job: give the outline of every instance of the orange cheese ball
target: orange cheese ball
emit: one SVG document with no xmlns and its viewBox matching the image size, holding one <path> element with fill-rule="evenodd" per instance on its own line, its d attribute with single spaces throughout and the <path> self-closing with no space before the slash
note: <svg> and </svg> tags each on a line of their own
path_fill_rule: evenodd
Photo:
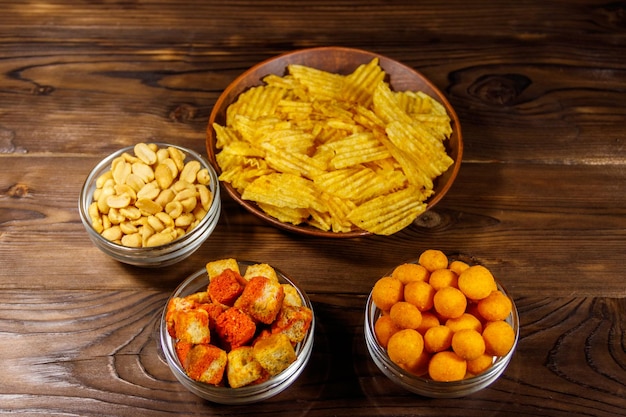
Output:
<svg viewBox="0 0 626 417">
<path fill-rule="evenodd" d="M 373 301 L 380 310 L 388 312 L 395 303 L 403 300 L 403 285 L 401 281 L 396 278 L 387 276 L 379 279 L 374 286 L 371 294 Z"/>
<path fill-rule="evenodd" d="M 422 355 L 424 344 L 422 335 L 415 330 L 411 329 L 403 329 L 392 335 L 388 342 L 387 351 L 390 359 L 395 363 L 404 368 L 410 369 L 414 369 L 418 368 Z"/>
<path fill-rule="evenodd" d="M 465 269 L 469 268 L 469 264 L 465 262 L 458 260 L 453 260 L 449 265 L 448 269 L 452 270 L 454 272 L 458 275 L 460 275 Z"/>
<path fill-rule="evenodd" d="M 433 313 L 429 311 L 422 311 L 422 320 L 420 325 L 417 329 L 423 336 L 427 330 L 432 327 L 440 325 L 439 318 Z"/>
<path fill-rule="evenodd" d="M 423 266 L 418 264 L 410 263 L 405 263 L 398 266 L 394 269 L 392 273 L 392 277 L 399 279 L 403 284 L 407 284 L 414 281 L 424 281 L 428 280 L 429 275 L 429 271 Z"/>
<path fill-rule="evenodd" d="M 433 271 L 430 275 L 428 283 L 436 290 L 443 288 L 448 286 L 458 288 L 458 276 L 455 272 L 450 269 L 440 269 Z"/>
<path fill-rule="evenodd" d="M 472 360 L 476 359 L 485 353 L 485 342 L 482 336 L 478 331 L 471 329 L 463 329 L 454 333 L 451 343 L 452 350 L 460 357 L 466 360 Z"/>
<path fill-rule="evenodd" d="M 403 369 L 417 376 L 423 376 L 428 373 L 428 366 L 432 355 L 423 349 L 422 353 L 415 363 L 410 367 L 406 365 L 398 365 Z"/>
<path fill-rule="evenodd" d="M 505 294 L 498 290 L 491 292 L 487 297 L 479 301 L 477 305 L 477 310 L 483 318 L 489 321 L 505 320 L 511 312 L 512 308 L 512 302 Z"/>
<path fill-rule="evenodd" d="M 446 255 L 442 251 L 433 249 L 428 249 L 421 253 L 418 260 L 419 264 L 431 272 L 439 269 L 443 269 L 447 268 L 448 264 L 448 259 Z"/>
<path fill-rule="evenodd" d="M 480 374 L 488 369 L 492 366 L 493 362 L 493 355 L 483 354 L 477 358 L 467 361 L 467 372 L 472 375 L 476 375 Z"/>
<path fill-rule="evenodd" d="M 467 305 L 467 300 L 464 294 L 459 289 L 452 287 L 444 287 L 436 292 L 433 299 L 434 308 L 440 316 L 446 319 L 460 317 L 465 312 Z"/>
<path fill-rule="evenodd" d="M 459 275 L 458 280 L 458 287 L 466 296 L 468 298 L 472 300 L 480 300 L 487 297 L 491 292 L 497 289 L 494 277 L 488 269 L 481 265 L 475 265 L 468 268 Z"/>
<path fill-rule="evenodd" d="M 424 339 L 424 349 L 429 352 L 434 353 L 446 350 L 450 348 L 452 340 L 454 334 L 452 330 L 448 327 L 444 325 L 438 325 L 430 328 L 426 331 L 423 337 Z"/>
<path fill-rule="evenodd" d="M 419 309 L 414 305 L 405 301 L 400 301 L 393 305 L 390 310 L 389 315 L 393 323 L 401 329 L 416 329 L 420 326 L 422 319 L 422 315 Z"/>
<path fill-rule="evenodd" d="M 453 352 L 448 350 L 434 354 L 430 361 L 428 369 L 429 375 L 433 380 L 446 382 L 462 380 L 465 376 L 467 367 L 466 361 Z"/>
<path fill-rule="evenodd" d="M 515 342 L 515 332 L 511 325 L 505 321 L 500 320 L 487 323 L 484 328 L 482 335 L 485 342 L 486 349 L 485 352 L 491 355 L 498 356 L 505 356 L 512 348 Z"/>
<path fill-rule="evenodd" d="M 416 306 L 422 312 L 429 310 L 433 307 L 433 302 L 435 290 L 429 283 L 422 281 L 414 281 L 405 285 L 404 290 L 404 300 Z"/>
<path fill-rule="evenodd" d="M 382 347 L 387 348 L 388 341 L 391 336 L 395 333 L 401 330 L 391 319 L 389 315 L 381 315 L 376 321 L 374 325 L 374 331 L 376 336 L 379 343 Z"/>
<path fill-rule="evenodd" d="M 483 328 L 481 321 L 474 315 L 469 313 L 464 313 L 459 317 L 455 318 L 451 318 L 446 320 L 445 325 L 449 327 L 453 332 L 457 332 L 464 329 L 471 329 L 475 330 L 480 333 L 482 332 Z"/>
</svg>

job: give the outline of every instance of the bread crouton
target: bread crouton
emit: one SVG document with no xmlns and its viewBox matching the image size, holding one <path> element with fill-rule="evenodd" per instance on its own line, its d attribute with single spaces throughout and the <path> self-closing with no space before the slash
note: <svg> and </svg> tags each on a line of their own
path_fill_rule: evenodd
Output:
<svg viewBox="0 0 626 417">
<path fill-rule="evenodd" d="M 254 357 L 253 352 L 253 348 L 249 346 L 244 346 L 231 350 L 228 354 L 228 361 L 226 370 L 228 383 L 231 388 L 237 388 L 255 383 L 261 382 L 267 379 L 269 375 L 261 365 Z"/>
<path fill-rule="evenodd" d="M 239 308 L 256 320 L 265 324 L 271 324 L 276 317 L 282 306 L 284 295 L 284 291 L 280 283 L 265 277 L 257 276 L 249 280 L 241 295 L 235 303 L 235 307 Z"/>
<path fill-rule="evenodd" d="M 290 284 L 281 284 L 285 295 L 283 301 L 283 305 L 292 306 L 302 306 L 302 299 L 296 288 Z"/>
<path fill-rule="evenodd" d="M 253 353 L 254 357 L 268 373 L 272 376 L 276 375 L 286 369 L 292 363 L 296 360 L 296 353 L 288 337 L 282 333 L 277 333 L 264 338 L 259 339 L 253 346 Z"/>
<path fill-rule="evenodd" d="M 239 267 L 237 262 L 234 258 L 225 259 L 208 262 L 206 265 L 206 270 L 210 280 L 222 273 L 225 269 L 230 269 L 235 272 L 240 273 Z"/>
<path fill-rule="evenodd" d="M 215 331 L 219 337 L 224 348 L 233 349 L 241 346 L 249 342 L 253 338 L 256 331 L 256 324 L 250 316 L 238 308 L 232 306 L 218 316 L 215 325 Z"/>
<path fill-rule="evenodd" d="M 232 306 L 237 298 L 242 294 L 246 282 L 239 273 L 230 269 L 226 269 L 219 274 L 211 279 L 208 286 L 208 293 L 212 302 L 215 303 L 219 303 L 228 306 Z"/>
<path fill-rule="evenodd" d="M 199 344 L 192 347 L 187 354 L 184 366 L 186 372 L 189 377 L 197 381 L 204 382 L 208 384 L 219 385 L 222 383 L 227 361 L 227 353 L 223 350 L 213 345 L 207 344 Z"/>
<path fill-rule="evenodd" d="M 175 326 L 174 319 L 177 312 L 186 310 L 191 309 L 195 307 L 195 302 L 194 302 L 182 297 L 174 297 L 169 300 L 167 304 L 165 318 L 167 330 L 171 337 L 175 337 Z"/>
<path fill-rule="evenodd" d="M 283 306 L 275 321 L 273 322 L 271 327 L 272 333 L 282 333 L 286 334 L 291 342 L 294 346 L 303 340 L 310 328 L 312 321 L 312 311 L 308 308 L 303 306 L 299 307 L 289 306 Z"/>
<path fill-rule="evenodd" d="M 207 311 L 199 309 L 192 309 L 190 310 L 177 311 L 174 317 L 175 338 L 181 341 L 195 344 L 208 343 L 210 342 L 209 320 Z"/>
<path fill-rule="evenodd" d="M 248 281 L 252 278 L 258 276 L 262 276 L 270 279 L 274 281 L 278 282 L 278 277 L 273 267 L 268 264 L 254 264 L 248 266 L 244 274 L 244 278 Z"/>
</svg>

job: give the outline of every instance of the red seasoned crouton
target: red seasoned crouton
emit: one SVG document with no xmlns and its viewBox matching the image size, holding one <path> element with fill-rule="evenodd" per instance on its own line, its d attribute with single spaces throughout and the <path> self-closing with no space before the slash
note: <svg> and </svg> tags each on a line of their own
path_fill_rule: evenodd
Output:
<svg viewBox="0 0 626 417">
<path fill-rule="evenodd" d="M 208 287 L 208 293 L 213 303 L 219 303 L 228 306 L 232 306 L 237 298 L 240 296 L 243 291 L 246 282 L 239 273 L 230 269 L 226 269 L 221 273 L 210 280 Z"/>
<path fill-rule="evenodd" d="M 175 343 L 175 351 L 179 360 L 180 364 L 184 364 L 186 363 L 186 359 L 189 352 L 194 345 L 193 343 L 179 341 Z"/>
<path fill-rule="evenodd" d="M 181 341 L 197 344 L 210 342 L 209 318 L 207 311 L 199 309 L 192 309 L 190 310 L 177 311 L 174 316 L 174 320 L 175 338 Z"/>
<path fill-rule="evenodd" d="M 212 332 L 215 328 L 215 324 L 218 316 L 224 312 L 226 308 L 223 305 L 214 303 L 207 303 L 203 304 L 199 304 L 197 308 L 207 311 L 209 320 L 209 328 Z"/>
<path fill-rule="evenodd" d="M 228 361 L 226 373 L 228 382 L 231 388 L 237 388 L 255 383 L 259 383 L 264 381 L 270 376 L 253 356 L 253 348 L 249 346 L 242 346 L 232 350 L 228 354 Z"/>
<path fill-rule="evenodd" d="M 197 381 L 215 385 L 220 385 L 222 382 L 227 362 L 227 353 L 223 350 L 213 345 L 207 344 L 199 344 L 191 348 L 186 357 L 184 367 L 186 372 L 189 377 Z"/>
<path fill-rule="evenodd" d="M 239 308 L 256 320 L 265 324 L 271 324 L 275 319 L 282 305 L 284 297 L 284 291 L 280 283 L 265 277 L 258 276 L 250 279 L 245 287 L 243 292 L 235 303 L 235 307 Z"/>
<path fill-rule="evenodd" d="M 253 353 L 254 357 L 268 373 L 272 376 L 276 375 L 286 369 L 292 363 L 296 360 L 296 354 L 292 345 L 288 337 L 282 333 L 277 333 L 256 341 L 253 347 Z"/>
<path fill-rule="evenodd" d="M 256 325 L 250 316 L 238 308 L 232 306 L 218 316 L 216 321 L 215 330 L 224 346 L 229 349 L 234 349 L 247 343 L 253 338 L 256 331 Z"/>
<path fill-rule="evenodd" d="M 306 335 L 311 325 L 312 319 L 312 311 L 308 308 L 303 306 L 299 307 L 289 306 L 283 306 L 275 321 L 273 322 L 271 327 L 272 333 L 283 333 L 287 335 L 292 344 L 296 344 L 302 341 Z"/>
</svg>

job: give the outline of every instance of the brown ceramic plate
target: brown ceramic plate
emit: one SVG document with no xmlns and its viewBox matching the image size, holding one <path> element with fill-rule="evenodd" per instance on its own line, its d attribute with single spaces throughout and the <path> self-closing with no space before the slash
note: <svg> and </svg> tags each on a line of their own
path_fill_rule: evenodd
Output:
<svg viewBox="0 0 626 417">
<path fill-rule="evenodd" d="M 444 95 L 427 79 L 421 74 L 408 66 L 381 55 L 362 50 L 342 47 L 320 47 L 293 51 L 264 61 L 254 66 L 239 76 L 226 88 L 218 99 L 211 113 L 207 128 L 206 145 L 209 160 L 219 174 L 221 170 L 216 161 L 215 134 L 213 123 L 225 124 L 226 112 L 229 105 L 235 101 L 241 93 L 254 86 L 261 85 L 264 77 L 270 74 L 285 75 L 288 64 L 300 64 L 335 73 L 348 74 L 355 70 L 357 66 L 370 62 L 374 57 L 378 57 L 380 65 L 389 77 L 388 81 L 394 91 L 421 91 L 434 97 L 444 105 L 452 121 L 453 133 L 447 142 L 448 152 L 455 162 L 444 174 L 435 180 L 434 194 L 427 202 L 427 211 L 439 202 L 450 188 L 459 170 L 461 163 L 463 146 L 460 125 L 457 115 Z M 370 232 L 360 230 L 344 233 L 327 232 L 307 225 L 294 225 L 282 222 L 264 213 L 254 202 L 242 200 L 240 194 L 228 183 L 222 184 L 230 196 L 251 213 L 281 229 L 302 234 L 319 237 L 350 238 L 371 235 Z"/>
</svg>

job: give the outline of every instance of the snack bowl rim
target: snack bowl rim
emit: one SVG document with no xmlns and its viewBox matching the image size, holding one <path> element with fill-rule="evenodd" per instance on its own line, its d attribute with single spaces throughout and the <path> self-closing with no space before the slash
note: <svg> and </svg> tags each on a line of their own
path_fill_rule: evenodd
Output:
<svg viewBox="0 0 626 417">
<path fill-rule="evenodd" d="M 364 335 L 368 352 L 370 357 L 381 372 L 394 383 L 413 393 L 427 397 L 436 398 L 457 398 L 467 396 L 483 389 L 495 382 L 506 369 L 515 352 L 519 339 L 519 313 L 512 297 L 499 279 L 495 278 L 497 286 L 511 301 L 512 305 L 511 314 L 504 320 L 513 327 L 515 338 L 513 345 L 506 355 L 496 357 L 491 367 L 482 373 L 462 380 L 449 382 L 435 381 L 426 377 L 412 374 L 402 369 L 390 359 L 385 348 L 380 345 L 374 331 L 375 320 L 380 316 L 381 311 L 372 300 L 372 291 L 367 297 L 364 322 Z M 410 260 L 406 263 L 417 263 L 417 260 Z"/>
<path fill-rule="evenodd" d="M 435 180 L 435 184 L 442 183 L 441 189 L 435 186 L 436 193 L 426 200 L 427 207 L 425 212 L 433 208 L 447 193 L 455 181 L 461 166 L 463 151 L 463 141 L 460 121 L 456 112 L 442 91 L 419 71 L 401 62 L 378 53 L 356 48 L 337 46 L 322 46 L 289 51 L 264 60 L 254 65 L 235 78 L 222 92 L 211 111 L 206 131 L 206 147 L 209 160 L 218 174 L 221 175 L 221 169 L 215 157 L 219 151 L 215 146 L 216 141 L 213 123 L 218 122 L 222 123 L 229 105 L 236 101 L 239 95 L 249 88 L 263 84 L 262 77 L 271 74 L 283 75 L 287 65 L 293 63 L 308 65 L 325 70 L 331 70 L 328 66 L 343 67 L 350 65 L 350 71 L 355 69 L 358 64 L 365 63 L 374 58 L 378 58 L 380 66 L 387 72 L 391 86 L 395 90 L 403 90 L 412 89 L 406 86 L 418 86 L 423 91 L 437 99 L 446 109 L 451 120 L 452 134 L 446 143 L 448 153 L 453 155 L 454 163 L 448 170 Z M 250 213 L 276 227 L 286 231 L 316 237 L 339 238 L 356 238 L 374 235 L 373 233 L 359 229 L 348 232 L 340 232 L 324 231 L 308 225 L 295 225 L 278 220 L 261 210 L 256 203 L 242 199 L 238 191 L 229 183 L 220 181 L 229 196 Z M 327 58 L 328 63 L 321 67 L 317 64 Z M 449 146 L 453 141 L 454 147 Z"/>
<path fill-rule="evenodd" d="M 168 266 L 181 261 L 196 251 L 209 237 L 217 225 L 221 212 L 221 192 L 218 177 L 212 165 L 199 153 L 191 149 L 171 143 L 155 141 L 144 142 L 161 147 L 173 147 L 185 153 L 186 160 L 197 160 L 208 170 L 210 178 L 209 188 L 212 194 L 212 201 L 208 211 L 198 224 L 189 232 L 171 242 L 160 246 L 134 248 L 121 245 L 105 238 L 93 228 L 88 211 L 92 202 L 97 179 L 110 169 L 112 161 L 126 152 L 132 152 L 135 145 L 126 146 L 111 153 L 102 159 L 91 169 L 82 186 L 78 201 L 79 215 L 90 239 L 95 246 L 107 255 L 120 262 L 136 266 L 151 268 Z"/>
<path fill-rule="evenodd" d="M 311 301 L 306 293 L 295 280 L 284 273 L 280 269 L 271 266 L 276 272 L 281 283 L 291 284 L 297 291 L 303 301 L 303 305 L 309 308 L 312 313 L 312 319 L 310 327 L 305 337 L 295 348 L 297 359 L 282 372 L 259 384 L 250 385 L 237 388 L 232 388 L 225 386 L 215 386 L 191 379 L 185 372 L 174 350 L 174 340 L 168 333 L 165 318 L 169 301 L 174 297 L 192 294 L 206 288 L 209 280 L 206 269 L 201 269 L 191 274 L 182 282 L 178 286 L 167 300 L 160 316 L 158 342 L 159 348 L 168 366 L 178 381 L 192 393 L 211 402 L 228 405 L 250 404 L 268 399 L 277 395 L 293 384 L 304 370 L 309 361 L 314 344 L 315 314 Z M 247 260 L 236 260 L 240 268 L 260 263 Z"/>
</svg>

